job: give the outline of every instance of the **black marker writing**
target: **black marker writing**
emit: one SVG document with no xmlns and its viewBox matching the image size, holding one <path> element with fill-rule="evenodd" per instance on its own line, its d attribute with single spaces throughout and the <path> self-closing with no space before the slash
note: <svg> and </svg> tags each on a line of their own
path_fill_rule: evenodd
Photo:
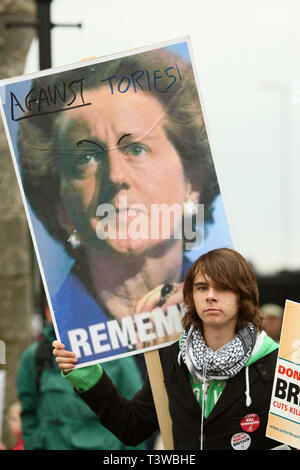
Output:
<svg viewBox="0 0 300 470">
<path fill-rule="evenodd" d="M 112 75 L 102 80 L 102 82 L 106 82 L 110 89 L 111 94 L 118 93 L 125 93 L 129 90 L 133 90 L 136 94 L 139 90 L 148 92 L 155 91 L 159 93 L 164 93 L 168 92 L 170 88 L 174 86 L 176 82 L 182 82 L 182 77 L 178 65 L 176 64 L 163 70 L 157 69 L 152 71 L 146 70 L 138 70 L 127 75 L 120 76 Z M 167 77 L 168 82 L 167 87 L 165 82 Z"/>
<path fill-rule="evenodd" d="M 84 78 L 78 80 L 74 80 L 69 83 L 63 82 L 59 84 L 49 85 L 40 88 L 36 87 L 31 89 L 27 94 L 22 102 L 17 97 L 13 92 L 10 92 L 11 102 L 11 119 L 15 121 L 36 116 L 64 111 L 84 106 L 90 105 L 92 103 L 85 103 L 83 93 L 83 84 Z M 76 99 L 79 104 L 72 106 Z"/>
</svg>

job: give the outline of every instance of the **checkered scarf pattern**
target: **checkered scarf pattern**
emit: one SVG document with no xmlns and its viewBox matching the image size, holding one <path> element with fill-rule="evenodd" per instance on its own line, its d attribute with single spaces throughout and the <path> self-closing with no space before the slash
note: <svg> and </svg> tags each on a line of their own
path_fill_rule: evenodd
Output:
<svg viewBox="0 0 300 470">
<path fill-rule="evenodd" d="M 193 325 L 184 329 L 182 336 L 181 347 L 181 356 L 188 369 L 193 376 L 203 381 L 205 378 L 209 380 L 224 380 L 235 376 L 244 366 L 251 354 L 256 341 L 257 329 L 253 324 L 249 323 L 238 332 L 234 339 L 216 351 L 213 350 L 207 346 L 200 331 L 195 329 Z"/>
</svg>

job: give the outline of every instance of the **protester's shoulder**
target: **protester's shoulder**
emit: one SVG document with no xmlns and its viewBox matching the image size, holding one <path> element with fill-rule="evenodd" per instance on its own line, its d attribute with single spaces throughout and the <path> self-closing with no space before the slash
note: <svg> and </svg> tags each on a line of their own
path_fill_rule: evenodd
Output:
<svg viewBox="0 0 300 470">
<path fill-rule="evenodd" d="M 264 363 L 272 365 L 275 365 L 278 357 L 278 348 L 277 348 L 272 351 L 268 353 L 261 359 Z"/>
<path fill-rule="evenodd" d="M 26 377 L 30 377 L 30 380 L 32 380 L 36 373 L 36 354 L 39 342 L 35 341 L 26 348 L 21 355 L 18 370 L 18 374 L 17 378 L 18 386 L 22 383 L 26 382 Z"/>
<path fill-rule="evenodd" d="M 250 367 L 251 368 L 253 367 L 258 373 L 261 377 L 261 378 L 264 382 L 273 381 L 276 365 L 278 353 L 278 349 L 269 352 L 265 355 L 252 364 Z"/>
<path fill-rule="evenodd" d="M 21 356 L 21 361 L 23 362 L 27 362 L 35 359 L 36 352 L 38 348 L 39 342 L 40 341 L 36 340 L 28 346 L 26 347 Z"/>
</svg>

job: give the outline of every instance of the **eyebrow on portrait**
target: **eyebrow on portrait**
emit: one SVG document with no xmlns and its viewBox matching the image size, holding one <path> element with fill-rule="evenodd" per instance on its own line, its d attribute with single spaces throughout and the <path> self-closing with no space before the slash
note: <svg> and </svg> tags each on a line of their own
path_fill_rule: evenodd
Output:
<svg viewBox="0 0 300 470">
<path fill-rule="evenodd" d="M 123 141 L 122 140 L 128 137 L 130 137 L 133 135 L 131 134 L 125 134 L 118 140 L 117 145 L 121 145 L 119 144 Z"/>
<path fill-rule="evenodd" d="M 99 147 L 104 151 L 105 149 L 102 145 L 97 142 L 87 139 L 82 139 L 77 142 L 76 141 L 76 146 L 79 147 L 82 143 L 87 142 L 87 143 L 95 145 Z"/>
<path fill-rule="evenodd" d="M 150 144 L 156 141 L 157 137 L 155 132 L 153 132 L 153 128 L 145 132 L 137 131 L 133 133 L 123 134 L 125 135 L 121 136 L 117 143 L 117 146 L 126 146 L 133 143 L 142 142 Z M 122 142 L 124 138 L 124 142 L 123 145 L 120 145 Z"/>
</svg>

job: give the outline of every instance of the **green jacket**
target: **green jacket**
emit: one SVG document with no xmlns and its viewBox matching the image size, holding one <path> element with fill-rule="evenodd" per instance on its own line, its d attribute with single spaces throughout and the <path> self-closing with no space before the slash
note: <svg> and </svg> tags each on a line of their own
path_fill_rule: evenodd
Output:
<svg viewBox="0 0 300 470">
<path fill-rule="evenodd" d="M 28 347 L 24 352 L 21 358 L 17 380 L 17 388 L 22 407 L 22 420 L 23 436 L 26 450 L 35 450 L 39 449 L 56 450 L 88 449 L 95 450 L 103 449 L 110 450 L 132 449 L 123 444 L 109 431 L 100 424 L 97 417 L 81 399 L 75 393 L 72 385 L 67 381 L 63 379 L 54 357 L 49 357 L 52 364 L 45 368 L 40 377 L 39 387 L 37 382 L 36 354 L 39 342 L 37 341 Z M 131 398 L 142 385 L 142 379 L 134 358 L 128 356 L 127 358 L 106 362 L 103 366 L 124 397 Z M 44 328 L 43 333 L 51 343 L 55 338 L 53 327 L 50 325 Z M 147 445 L 141 444 L 137 449 L 145 449 Z M 130 370 L 130 381 L 128 377 L 128 370 Z"/>
</svg>

